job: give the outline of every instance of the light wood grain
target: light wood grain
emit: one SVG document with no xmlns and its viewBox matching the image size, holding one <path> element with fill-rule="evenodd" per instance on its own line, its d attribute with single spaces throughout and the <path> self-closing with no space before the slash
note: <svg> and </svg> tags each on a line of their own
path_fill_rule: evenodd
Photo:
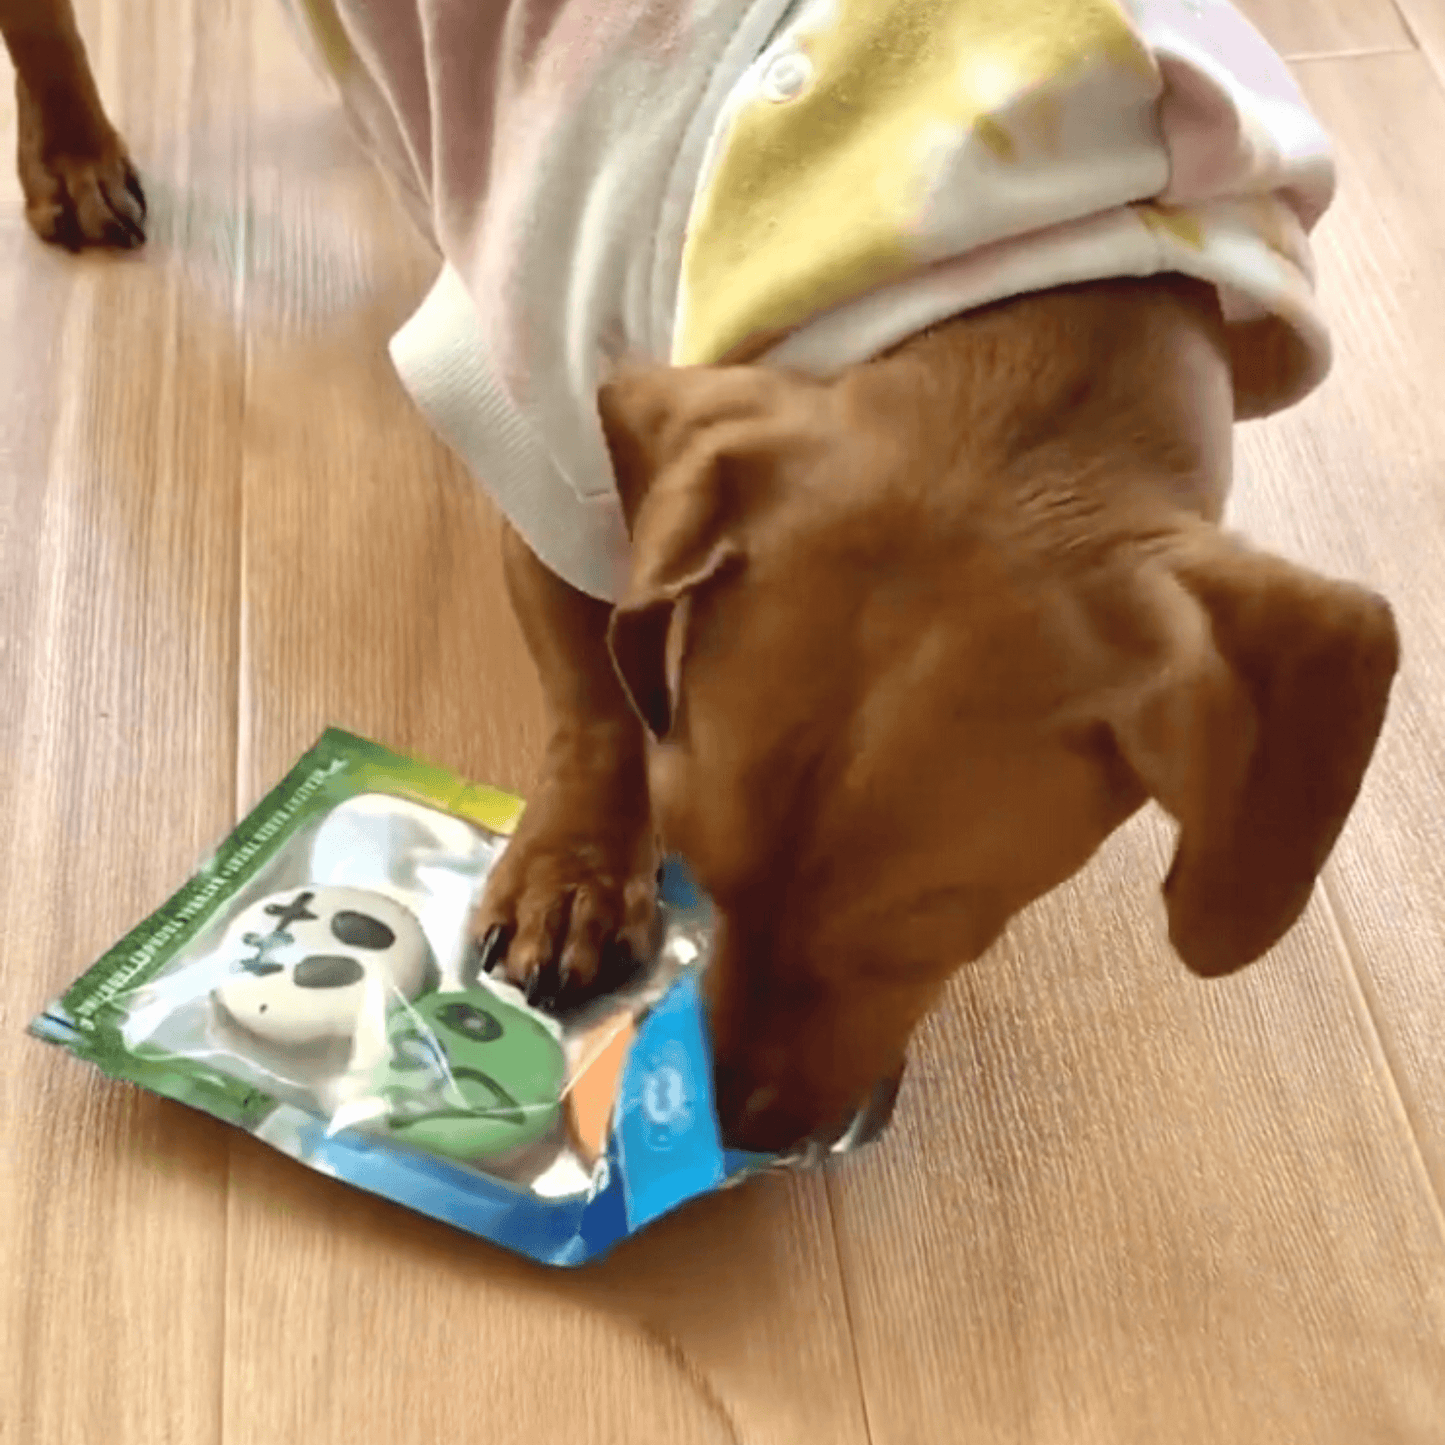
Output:
<svg viewBox="0 0 1445 1445">
<path fill-rule="evenodd" d="M 1445 417 L 1438 400 L 1445 350 L 1445 186 L 1436 139 L 1445 127 L 1445 94 L 1427 60 L 1417 54 L 1375 57 L 1346 65 L 1320 61 L 1301 68 L 1306 91 L 1337 136 L 1343 187 L 1320 244 L 1321 287 L 1337 327 L 1335 374 L 1319 395 L 1275 425 L 1247 430 L 1242 439 L 1237 520 L 1263 540 L 1339 572 L 1366 579 L 1392 600 L 1400 620 L 1406 658 L 1380 754 L 1329 877 L 1329 893 L 1360 976 L 1359 1005 L 1379 1032 L 1439 1198 L 1445 1201 L 1445 860 L 1437 842 L 1445 807 L 1445 615 L 1438 592 L 1445 565 Z M 1410 117 L 1410 125 L 1384 130 L 1379 120 L 1386 112 Z"/>
<path fill-rule="evenodd" d="M 1308 56 L 1339 56 L 1411 48 L 1412 38 L 1393 0 L 1235 0 L 1239 7 L 1283 54 L 1292 59 Z"/>
<path fill-rule="evenodd" d="M 1408 1134 L 1353 1007 L 1345 961 L 1319 913 L 1254 974 L 1212 987 L 1190 980 L 1163 941 L 1152 890 L 1165 865 L 1157 819 L 1143 819 L 1114 841 L 1089 874 L 1036 908 L 989 958 L 959 979 L 920 1042 L 897 1129 L 886 1147 L 833 1178 L 831 1190 L 876 1443 L 914 1441 L 960 1410 L 978 1437 L 1000 1442 L 1277 1442 L 1432 1441 L 1445 1412 L 1445 1243 Z"/>
<path fill-rule="evenodd" d="M 226 1135 L 199 1116 L 117 1085 L 23 1036 L 24 1024 L 86 964 L 163 898 L 233 822 L 241 358 L 232 301 L 199 308 L 165 197 L 185 191 L 197 149 L 230 152 L 246 124 L 223 25 L 160 85 L 155 72 L 182 52 L 174 38 L 153 53 L 152 13 L 136 5 L 133 30 L 122 38 L 112 6 L 80 6 L 102 81 L 155 179 L 157 241 L 145 258 L 73 260 L 40 247 L 23 227 L 13 171 L 13 112 L 6 73 L 0 219 L 0 754 L 0 939 L 4 955 L 0 1026 L 0 1439 L 34 1445 L 103 1440 L 204 1445 L 220 1441 Z M 188 8 L 165 4 L 165 26 L 186 25 Z M 235 199 L 238 171 L 214 175 Z"/>
<path fill-rule="evenodd" d="M 13 174 L 0 176 L 0 803 L 11 826 L 0 833 L 0 1272 L 0 1439 L 7 1445 L 517 1442 L 1013 1442 L 1099 1445 L 1437 1445 L 1445 1415 L 1445 985 L 1445 874 L 1437 856 L 1445 629 L 1437 599 L 1445 541 L 1440 473 L 1445 190 L 1433 143 L 1445 126 L 1445 89 L 1419 53 L 1308 63 L 1299 73 L 1340 142 L 1344 190 L 1321 238 L 1322 288 L 1339 324 L 1339 370 L 1317 399 L 1243 436 L 1235 518 L 1263 542 L 1381 587 L 1400 611 L 1408 658 L 1379 761 L 1309 919 L 1262 968 L 1219 986 L 1192 982 L 1164 946 L 1156 895 L 1167 839 L 1155 816 L 1131 824 L 1084 877 L 1027 915 L 926 1027 L 890 1137 L 829 1175 L 759 1181 L 666 1219 L 600 1266 L 571 1275 L 541 1270 L 311 1173 L 217 1124 L 103 1080 L 18 1034 L 29 1014 L 166 893 L 329 721 L 518 789 L 527 786 L 540 743 L 537 693 L 497 574 L 495 518 L 480 492 L 411 411 L 385 356 L 385 339 L 423 292 L 435 264 L 392 207 L 270 4 L 86 0 L 79 9 L 101 80 L 147 176 L 154 218 L 147 252 L 121 264 L 52 255 L 23 231 Z M 1253 17 L 1292 54 L 1402 50 L 1411 40 L 1386 0 L 1248 0 Z M 14 149 L 7 73 L 0 102 L 0 153 Z M 1423 37 L 1430 4 L 1406 0 Z"/>
</svg>

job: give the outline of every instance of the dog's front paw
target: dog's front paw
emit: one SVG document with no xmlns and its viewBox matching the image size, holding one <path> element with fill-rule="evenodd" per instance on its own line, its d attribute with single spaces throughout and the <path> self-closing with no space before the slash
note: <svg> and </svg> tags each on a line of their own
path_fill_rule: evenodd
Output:
<svg viewBox="0 0 1445 1445">
<path fill-rule="evenodd" d="M 86 246 L 109 246 L 128 249 L 140 245 L 145 238 L 146 203 L 137 173 L 123 150 L 111 155 L 96 157 L 58 156 L 21 174 L 28 222 L 41 239 L 76 251 Z"/>
<path fill-rule="evenodd" d="M 146 201 L 140 180 L 120 138 L 103 119 L 88 127 L 78 123 L 67 127 L 68 135 L 49 134 L 37 107 L 21 91 L 19 98 L 18 167 L 28 223 L 41 239 L 76 251 L 86 246 L 109 246 L 129 250 L 145 240 Z"/>
<path fill-rule="evenodd" d="M 522 988 L 530 1004 L 560 1014 L 621 985 L 653 949 L 659 857 L 640 770 L 598 770 L 594 759 L 586 768 L 551 769 L 489 879 L 472 921 L 473 940 L 480 951 L 479 967 Z"/>
</svg>

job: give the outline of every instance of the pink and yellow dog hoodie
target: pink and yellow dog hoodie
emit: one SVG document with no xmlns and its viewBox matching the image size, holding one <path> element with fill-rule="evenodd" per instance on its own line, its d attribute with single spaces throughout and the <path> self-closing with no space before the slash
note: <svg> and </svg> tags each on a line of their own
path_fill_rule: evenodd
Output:
<svg viewBox="0 0 1445 1445">
<path fill-rule="evenodd" d="M 620 359 L 705 365 L 750 348 L 760 362 L 826 374 L 874 356 L 928 325 L 1004 297 L 1100 278 L 1180 272 L 1216 286 L 1229 331 L 1237 415 L 1262 416 L 1296 402 L 1320 381 L 1329 367 L 1329 337 L 1315 300 L 1308 236 L 1334 193 L 1331 148 L 1281 59 L 1227 0 L 289 0 L 365 138 L 442 257 L 436 285 L 391 343 L 406 388 L 547 565 L 587 594 L 612 600 L 625 580 L 629 546 L 596 409 L 596 392 Z"/>
</svg>

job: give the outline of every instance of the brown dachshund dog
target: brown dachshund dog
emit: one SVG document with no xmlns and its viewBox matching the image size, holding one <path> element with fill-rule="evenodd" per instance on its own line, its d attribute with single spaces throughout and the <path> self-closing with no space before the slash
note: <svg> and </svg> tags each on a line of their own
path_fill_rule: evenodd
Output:
<svg viewBox="0 0 1445 1445">
<path fill-rule="evenodd" d="M 143 241 L 146 203 L 139 179 L 122 141 L 104 111 L 69 0 L 0 0 L 0 29 L 15 68 L 18 131 L 17 158 L 28 223 L 42 239 L 77 249 L 83 245 L 134 246 Z"/>
<path fill-rule="evenodd" d="M 634 547 L 630 586 L 615 609 L 565 584 L 509 529 L 503 553 L 510 592 L 543 686 L 551 731 L 543 768 L 515 839 L 489 881 L 474 921 L 483 956 L 545 1006 L 564 1008 L 607 986 L 627 956 L 647 949 L 661 849 L 682 853 L 718 907 L 717 951 L 708 970 L 720 1116 L 730 1142 L 778 1149 L 843 1120 L 879 1083 L 899 1076 L 910 1035 L 957 967 L 982 955 L 1017 911 L 1080 869 L 1109 834 L 1151 797 L 1179 822 L 1179 845 L 1164 887 L 1172 944 L 1195 973 L 1217 977 L 1257 959 L 1297 920 L 1355 798 L 1384 717 L 1399 650 L 1392 614 L 1380 597 L 1253 550 L 1218 527 L 1230 480 L 1235 399 L 1216 291 L 1176 276 L 1064 287 L 989 306 L 915 336 L 888 354 L 825 382 L 757 365 L 633 370 L 604 386 L 598 403 Z M 120 142 L 103 116 L 64 0 L 0 0 L 21 82 L 21 169 L 32 223 L 48 239 L 129 241 L 139 235 L 140 193 Z"/>
<path fill-rule="evenodd" d="M 1017 911 L 1077 871 L 1117 826 L 1151 796 L 1181 825 L 1165 892 L 1173 946 L 1197 974 L 1224 975 L 1259 957 L 1296 921 L 1353 802 L 1382 724 L 1399 649 L 1391 611 L 1379 597 L 1252 550 L 1217 527 L 1230 480 L 1233 399 L 1215 292 L 1179 277 L 1064 288 L 996 305 L 951 322 L 827 383 L 751 366 L 642 371 L 605 387 L 600 402 L 634 542 L 631 588 L 615 611 L 561 584 L 513 535 L 505 557 L 511 592 L 544 684 L 553 730 L 541 781 L 477 915 L 510 977 L 550 999 L 591 982 L 615 937 L 640 945 L 650 913 L 655 834 L 686 857 L 717 905 L 720 931 L 709 973 L 720 1116 L 730 1140 L 778 1148 L 842 1119 L 878 1080 L 901 1073 L 907 1040 L 954 970 L 983 953 Z"/>
</svg>

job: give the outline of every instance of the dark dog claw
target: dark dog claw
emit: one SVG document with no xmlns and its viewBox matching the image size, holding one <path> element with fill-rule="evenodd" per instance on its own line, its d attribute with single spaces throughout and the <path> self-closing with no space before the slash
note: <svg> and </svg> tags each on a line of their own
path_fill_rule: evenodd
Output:
<svg viewBox="0 0 1445 1445">
<path fill-rule="evenodd" d="M 139 211 L 140 218 L 144 220 L 148 213 L 148 203 L 138 174 L 132 165 L 127 165 L 125 185 L 127 190 L 134 201 Z"/>
<path fill-rule="evenodd" d="M 504 961 L 510 939 L 510 932 L 504 925 L 496 924 L 491 927 L 484 936 L 479 946 L 477 961 L 478 971 L 490 974 Z"/>
<path fill-rule="evenodd" d="M 535 970 L 526 987 L 526 1000 L 529 1006 L 538 1009 L 546 1009 L 554 1005 L 562 986 L 562 982 L 559 962 L 553 957 Z"/>
</svg>

